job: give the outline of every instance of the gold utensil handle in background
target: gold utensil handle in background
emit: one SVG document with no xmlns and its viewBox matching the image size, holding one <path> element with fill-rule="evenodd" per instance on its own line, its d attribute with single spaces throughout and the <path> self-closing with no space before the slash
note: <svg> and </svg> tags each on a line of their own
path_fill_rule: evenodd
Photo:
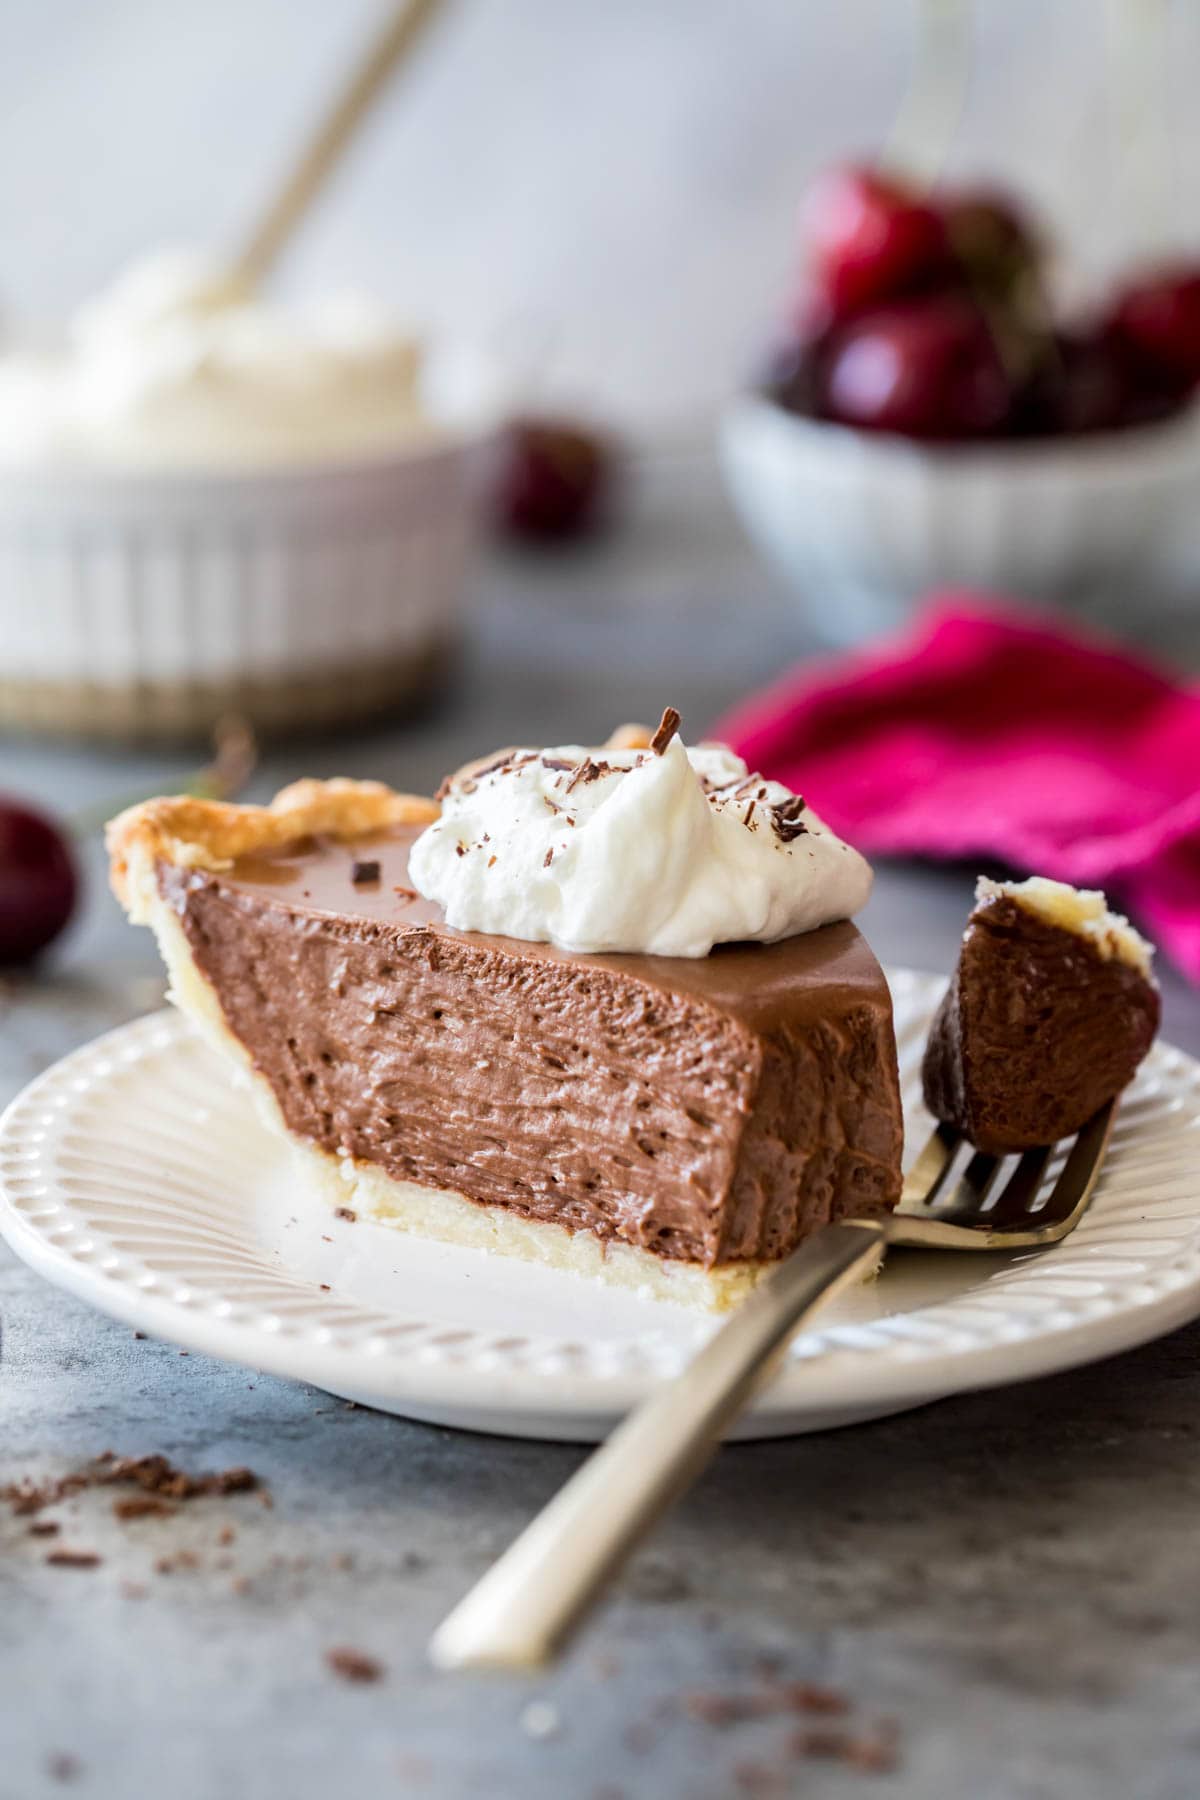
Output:
<svg viewBox="0 0 1200 1800">
<path fill-rule="evenodd" d="M 263 282 L 390 76 L 412 49 L 422 31 L 443 0 L 404 0 L 369 48 L 304 149 L 292 172 L 248 239 L 233 267 L 238 284 L 251 291 Z"/>
<path fill-rule="evenodd" d="M 820 1231 L 756 1288 L 683 1373 L 634 1411 L 587 1461 L 442 1624 L 429 1646 L 433 1662 L 441 1668 L 538 1666 L 552 1656 L 644 1533 L 707 1463 L 728 1426 L 770 1374 L 793 1335 L 816 1304 L 862 1276 L 883 1251 L 886 1230 L 877 1222 L 834 1224 Z"/>
</svg>

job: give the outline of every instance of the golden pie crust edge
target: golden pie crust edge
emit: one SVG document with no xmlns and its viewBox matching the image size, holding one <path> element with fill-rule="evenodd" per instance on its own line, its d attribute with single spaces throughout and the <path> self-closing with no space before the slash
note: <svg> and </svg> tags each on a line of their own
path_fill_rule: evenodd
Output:
<svg viewBox="0 0 1200 1800">
<path fill-rule="evenodd" d="M 220 872 L 241 856 L 280 849 L 306 835 L 351 838 L 403 824 L 431 822 L 440 815 L 436 802 L 419 796 L 400 794 L 383 784 L 338 778 L 326 781 L 303 779 L 286 786 L 267 806 L 234 804 L 185 796 L 154 798 L 128 809 L 109 823 L 106 832 L 112 886 L 122 905 L 140 922 L 131 909 L 137 898 L 136 874 L 145 864 L 163 860 L 178 866 Z"/>
</svg>

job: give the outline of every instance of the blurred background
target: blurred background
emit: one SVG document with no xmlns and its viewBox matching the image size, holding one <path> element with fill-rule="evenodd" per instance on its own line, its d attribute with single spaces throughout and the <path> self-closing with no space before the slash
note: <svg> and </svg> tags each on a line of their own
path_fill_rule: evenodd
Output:
<svg viewBox="0 0 1200 1800">
<path fill-rule="evenodd" d="M 852 0 L 837 8 L 755 0 L 734 7 L 711 0 L 614 0 L 599 9 L 540 0 L 450 0 L 411 65 L 380 102 L 277 273 L 279 290 L 302 293 L 354 283 L 387 298 L 422 330 L 477 333 L 545 328 L 565 392 L 595 401 L 624 425 L 650 432 L 700 429 L 755 360 L 798 264 L 798 211 L 807 180 L 825 164 L 878 151 L 890 135 L 915 67 L 926 6 L 918 0 Z M 7 249 L 0 293 L 25 316 L 61 318 L 149 247 L 180 241 L 220 249 L 236 241 L 386 8 L 376 0 L 42 0 L 0 12 L 0 199 Z M 1200 61 L 1200 9 L 1185 0 L 978 0 L 958 8 L 971 33 L 969 92 L 944 158 L 947 175 L 1000 177 L 1053 221 L 1084 271 L 1109 273 L 1131 254 L 1192 237 L 1200 131 L 1193 86 Z M 1147 209 L 1142 166 L 1166 141 L 1162 186 Z"/>
</svg>

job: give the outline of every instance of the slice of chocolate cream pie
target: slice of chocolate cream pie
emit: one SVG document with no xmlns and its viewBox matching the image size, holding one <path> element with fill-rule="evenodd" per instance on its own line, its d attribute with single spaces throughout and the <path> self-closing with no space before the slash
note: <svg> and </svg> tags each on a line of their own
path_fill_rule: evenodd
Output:
<svg viewBox="0 0 1200 1800">
<path fill-rule="evenodd" d="M 900 1191 L 901 1116 L 890 994 L 874 955 L 849 919 L 870 890 L 869 867 L 788 790 L 753 775 L 722 746 L 683 747 L 670 714 L 654 736 L 627 730 L 604 749 L 513 750 L 470 766 L 444 785 L 438 804 L 368 783 L 300 781 L 263 808 L 164 798 L 131 809 L 109 827 L 114 885 L 131 918 L 155 928 L 176 999 L 219 1050 L 247 1070 L 270 1126 L 288 1136 L 332 1206 L 445 1240 L 510 1253 L 680 1300 L 722 1309 L 821 1224 L 894 1207 Z"/>
</svg>

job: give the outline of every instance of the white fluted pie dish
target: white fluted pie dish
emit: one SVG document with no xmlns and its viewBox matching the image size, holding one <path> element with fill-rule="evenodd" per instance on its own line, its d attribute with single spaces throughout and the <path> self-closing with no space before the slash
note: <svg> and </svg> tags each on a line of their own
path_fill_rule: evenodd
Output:
<svg viewBox="0 0 1200 1800">
<path fill-rule="evenodd" d="M 413 1418 L 516 1435 L 593 1441 L 692 1353 L 714 1323 L 681 1308 L 554 1270 L 338 1219 L 298 1188 L 288 1150 L 261 1125 L 248 1093 L 230 1089 L 227 1070 L 178 1015 L 163 1013 L 133 1023 L 65 1059 L 27 1088 L 0 1121 L 0 1228 L 12 1249 L 50 1281 L 141 1331 Z M 1109 1161 L 1088 1215 L 1069 1239 L 1050 1250 L 1008 1256 L 894 1255 L 879 1280 L 837 1301 L 793 1347 L 780 1376 L 739 1424 L 738 1436 L 764 1437 L 848 1424 L 963 1392 L 1063 1369 L 1140 1344 L 1200 1314 L 1200 1063 L 1162 1045 L 1149 1055 L 1121 1107 Z M 934 977 L 891 974 L 910 1143 L 921 1143 L 918 1061 L 941 982 Z"/>
</svg>

